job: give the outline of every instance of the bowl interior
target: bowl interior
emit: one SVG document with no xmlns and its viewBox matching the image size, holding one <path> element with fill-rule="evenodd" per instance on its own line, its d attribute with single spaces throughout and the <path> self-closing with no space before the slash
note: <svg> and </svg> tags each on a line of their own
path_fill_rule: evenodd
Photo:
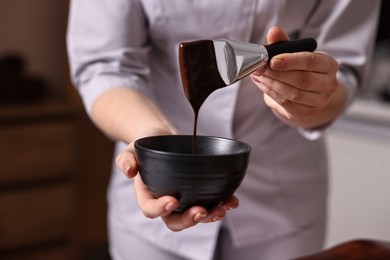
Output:
<svg viewBox="0 0 390 260">
<path fill-rule="evenodd" d="M 193 137 L 190 135 L 170 135 L 166 136 L 155 136 L 143 138 L 136 141 L 135 145 L 137 149 L 153 151 L 153 152 L 163 154 L 184 155 L 197 156 L 201 155 L 224 156 L 228 155 L 246 153 L 250 151 L 251 147 L 247 144 L 236 140 L 218 137 L 208 136 L 196 136 L 195 141 L 195 152 L 192 151 L 193 145 Z"/>
</svg>

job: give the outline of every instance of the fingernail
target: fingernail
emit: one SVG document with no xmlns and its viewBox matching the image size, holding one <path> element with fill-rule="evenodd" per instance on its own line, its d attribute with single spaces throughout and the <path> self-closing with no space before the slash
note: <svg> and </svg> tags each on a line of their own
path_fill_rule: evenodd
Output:
<svg viewBox="0 0 390 260">
<path fill-rule="evenodd" d="M 219 221 L 223 219 L 223 217 L 219 217 L 217 216 L 212 219 L 214 222 Z"/>
<path fill-rule="evenodd" d="M 169 212 L 173 211 L 175 209 L 176 205 L 174 203 L 170 202 L 165 206 L 165 210 Z"/>
<path fill-rule="evenodd" d="M 203 218 L 207 217 L 207 214 L 205 213 L 196 213 L 193 218 L 195 222 L 198 222 Z"/>
<path fill-rule="evenodd" d="M 125 161 L 123 165 L 123 171 L 126 176 L 128 176 L 128 173 L 131 168 L 132 165 L 131 165 L 130 161 Z"/>
<path fill-rule="evenodd" d="M 230 206 L 229 205 L 228 210 L 232 210 L 238 207 L 236 206 Z"/>
</svg>

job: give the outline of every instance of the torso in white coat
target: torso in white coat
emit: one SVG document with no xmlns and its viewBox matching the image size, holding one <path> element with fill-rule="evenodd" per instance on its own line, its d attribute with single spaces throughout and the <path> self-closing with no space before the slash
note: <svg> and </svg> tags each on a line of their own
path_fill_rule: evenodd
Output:
<svg viewBox="0 0 390 260">
<path fill-rule="evenodd" d="M 349 84 L 352 93 L 358 80 L 347 81 L 353 73 L 361 75 L 367 59 L 367 33 L 349 28 L 348 34 L 342 31 L 346 29 L 339 25 L 346 21 L 360 29 L 361 23 L 369 23 L 375 18 L 364 20 L 342 14 L 347 11 L 370 15 L 370 8 L 365 8 L 365 1 L 326 1 L 282 0 L 278 1 L 246 0 L 239 1 L 211 0 L 120 0 L 102 4 L 74 1 L 73 16 L 70 25 L 70 44 L 71 62 L 74 72 L 92 60 L 94 51 L 99 50 L 97 57 L 115 57 L 122 61 L 93 66 L 76 77 L 75 82 L 80 85 L 80 92 L 88 109 L 96 96 L 111 86 L 127 84 L 149 95 L 183 134 L 192 134 L 193 124 L 193 111 L 185 96 L 181 83 L 178 62 L 178 46 L 181 41 L 224 38 L 264 44 L 267 31 L 272 25 L 278 25 L 289 34 L 316 37 L 319 44 L 318 49 L 335 55 L 344 70 L 339 73 L 339 79 Z M 308 140 L 296 130 L 281 123 L 264 103 L 261 92 L 253 85 L 248 77 L 234 85 L 215 91 L 206 101 L 200 109 L 197 134 L 221 136 L 238 139 L 249 143 L 252 147 L 251 158 L 246 177 L 236 194 L 240 200 L 240 207 L 229 212 L 223 223 L 230 229 L 234 245 L 242 246 L 269 241 L 292 234 L 311 225 L 324 223 L 326 215 L 327 177 L 326 151 L 322 139 Z M 212 256 L 220 223 L 200 224 L 190 229 L 175 233 L 167 229 L 160 219 L 151 220 L 142 215 L 135 198 L 132 183 L 114 166 L 108 194 L 110 235 L 115 236 L 115 232 L 134 234 L 163 248 L 196 259 L 208 259 Z M 91 17 L 81 17 L 76 13 L 83 8 L 91 9 Z M 342 42 L 361 39 L 361 45 L 352 47 Z M 88 28 L 88 33 L 94 37 L 86 42 L 82 36 Z M 117 152 L 122 151 L 127 144 L 118 143 Z M 100 20 L 98 27 L 93 23 Z M 79 23 L 88 25 L 83 28 Z M 84 47 L 87 54 L 83 56 Z"/>
</svg>

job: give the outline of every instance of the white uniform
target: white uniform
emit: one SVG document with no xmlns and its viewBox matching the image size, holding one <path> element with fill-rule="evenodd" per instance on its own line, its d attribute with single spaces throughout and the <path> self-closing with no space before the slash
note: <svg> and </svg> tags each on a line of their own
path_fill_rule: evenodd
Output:
<svg viewBox="0 0 390 260">
<path fill-rule="evenodd" d="M 185 134 L 192 134 L 193 122 L 193 112 L 186 98 L 181 84 L 178 63 L 178 43 L 190 40 L 223 38 L 265 44 L 265 36 L 270 26 L 277 25 L 292 36 L 315 37 L 318 42 L 318 50 L 328 52 L 340 62 L 339 79 L 347 86 L 351 100 L 364 77 L 376 30 L 376 24 L 380 1 L 344 0 L 309 1 L 305 0 L 234 0 L 79 0 L 71 2 L 68 37 L 68 45 L 71 68 L 74 83 L 83 98 L 88 112 L 97 96 L 108 89 L 119 86 L 127 86 L 143 92 L 156 102 L 178 129 Z M 236 194 L 240 200 L 240 208 L 229 212 L 223 223 L 229 230 L 233 245 L 238 248 L 267 244 L 290 237 L 303 244 L 308 243 L 307 251 L 319 250 L 324 237 L 324 225 L 326 220 L 327 176 L 326 150 L 322 139 L 310 140 L 298 131 L 281 123 L 265 105 L 260 91 L 247 78 L 233 85 L 216 91 L 206 101 L 200 110 L 197 134 L 220 136 L 239 139 L 250 144 L 253 148 L 249 167 L 245 179 Z M 131 182 L 114 166 L 108 194 L 109 206 L 109 224 L 111 241 L 121 241 L 125 245 L 135 238 L 177 255 L 191 259 L 208 260 L 213 256 L 221 223 L 200 224 L 192 228 L 176 233 L 167 229 L 160 218 L 152 220 L 144 217 L 136 202 Z M 111 247 L 114 257 L 127 259 L 125 250 L 117 248 L 114 242 Z M 317 233 L 309 239 L 299 234 L 316 226 Z M 127 144 L 118 143 L 116 151 L 121 152 Z M 290 249 L 286 246 L 279 249 L 288 253 Z"/>
</svg>

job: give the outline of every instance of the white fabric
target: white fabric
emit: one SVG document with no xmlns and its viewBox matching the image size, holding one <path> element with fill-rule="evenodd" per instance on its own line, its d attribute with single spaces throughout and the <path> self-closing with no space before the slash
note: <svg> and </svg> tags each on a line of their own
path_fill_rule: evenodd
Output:
<svg viewBox="0 0 390 260">
<path fill-rule="evenodd" d="M 340 74 L 347 84 L 352 97 L 365 72 L 375 30 L 379 1 L 353 0 L 322 0 L 317 10 L 311 14 L 316 1 L 296 0 L 239 0 L 235 1 L 217 0 L 78 0 L 71 2 L 68 33 L 68 49 L 73 81 L 83 98 L 87 112 L 98 95 L 113 87 L 124 86 L 137 89 L 153 99 L 182 133 L 191 135 L 193 124 L 193 113 L 181 85 L 178 67 L 178 43 L 189 40 L 226 38 L 264 44 L 267 30 L 274 25 L 279 25 L 291 35 L 299 31 L 300 37 L 312 36 L 318 40 L 318 50 L 328 52 L 338 60 L 345 70 Z M 229 212 L 226 222 L 235 247 L 243 247 L 271 241 L 297 233 L 314 223 L 324 223 L 326 215 L 327 177 L 326 153 L 322 139 L 311 141 L 304 138 L 297 131 L 282 124 L 265 105 L 261 97 L 247 77 L 241 82 L 213 93 L 200 109 L 198 133 L 235 138 L 248 142 L 254 148 L 246 177 L 237 193 L 240 200 L 240 208 Z M 109 224 L 112 241 L 116 241 L 116 230 L 123 230 L 122 234 L 132 234 L 161 248 L 190 259 L 208 260 L 212 258 L 220 223 L 202 225 L 177 233 L 170 232 L 159 219 L 150 220 L 143 216 L 136 202 L 131 182 L 114 167 L 108 195 L 109 205 Z M 126 144 L 118 143 L 116 153 L 122 150 Z"/>
</svg>

